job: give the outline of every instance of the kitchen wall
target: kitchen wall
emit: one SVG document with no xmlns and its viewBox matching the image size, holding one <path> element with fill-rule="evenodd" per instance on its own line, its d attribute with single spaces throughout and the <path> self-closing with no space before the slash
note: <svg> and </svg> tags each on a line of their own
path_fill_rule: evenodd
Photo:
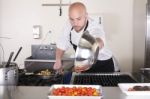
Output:
<svg viewBox="0 0 150 99">
<path fill-rule="evenodd" d="M 25 58 L 31 55 L 31 44 L 50 44 L 51 42 L 55 42 L 57 38 L 61 33 L 64 24 L 68 17 L 67 18 L 68 12 L 67 14 L 68 7 L 62 7 L 62 16 L 59 16 L 59 7 L 54 7 L 50 6 L 48 7 L 40 6 L 44 3 L 59 3 L 59 0 L 0 0 L 0 36 L 12 38 L 10 39 L 0 39 L 0 42 L 4 49 L 5 53 L 4 54 L 5 58 L 5 62 L 7 60 L 9 55 L 11 51 L 15 51 L 16 52 L 20 46 L 24 47 L 18 58 L 16 62 L 18 63 L 19 67 L 23 68 Z M 106 37 L 108 45 L 109 46 L 118 62 L 119 68 L 120 66 L 121 71 L 132 71 L 133 61 L 133 40 L 134 42 L 133 34 L 134 36 L 133 27 L 133 17 L 134 19 L 133 13 L 134 1 L 136 0 L 62 0 L 64 4 L 65 3 L 79 1 L 84 3 L 87 7 L 89 14 L 102 16 L 103 18 L 103 26 L 106 33 Z M 33 25 L 40 25 L 42 29 L 41 38 L 39 39 L 33 39 L 33 35 L 32 31 Z M 51 30 L 51 33 L 48 33 L 49 30 Z M 0 54 L 1 58 L 2 60 L 2 54 L 1 54 Z M 1 50 L 0 52 L 1 53 L 3 52 Z M 141 0 L 142 3 L 143 0 Z M 137 8 L 140 9 L 142 8 Z"/>
</svg>

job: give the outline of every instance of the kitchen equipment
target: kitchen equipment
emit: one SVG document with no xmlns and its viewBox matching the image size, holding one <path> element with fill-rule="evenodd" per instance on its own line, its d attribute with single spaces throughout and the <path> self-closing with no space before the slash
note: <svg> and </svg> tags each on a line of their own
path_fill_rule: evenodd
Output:
<svg viewBox="0 0 150 99">
<path fill-rule="evenodd" d="M 2 66 L 0 68 L 0 76 L 1 74 L 0 79 L 0 85 L 15 85 L 17 82 L 17 64 L 15 63 L 11 63 L 12 55 L 13 57 L 14 52 L 11 52 L 11 53 L 7 62 L 7 63 L 2 64 Z"/>
<path fill-rule="evenodd" d="M 63 76 L 61 76 L 56 79 L 46 78 L 46 79 L 41 77 L 41 76 L 36 75 L 32 74 L 24 73 L 26 74 L 19 75 L 18 84 L 16 85 L 21 86 L 50 86 L 54 84 L 63 84 Z"/>
<path fill-rule="evenodd" d="M 63 74 L 60 74 L 56 72 L 57 71 L 50 69 L 52 70 L 49 69 L 45 69 L 47 70 L 43 70 L 37 71 L 33 74 L 36 75 L 40 78 L 45 79 L 51 79 L 55 80 L 60 79 L 58 78 L 63 76 Z"/>
<path fill-rule="evenodd" d="M 99 45 L 96 39 L 91 35 L 90 34 L 88 31 L 84 31 L 84 32 L 81 37 L 76 51 L 75 56 L 75 66 L 81 68 L 85 68 L 83 69 L 87 70 L 96 62 L 99 51 Z"/>
<path fill-rule="evenodd" d="M 34 59 L 55 59 L 56 48 L 56 44 L 51 43 L 51 44 L 46 45 L 48 44 L 41 44 L 43 45 L 39 44 L 35 45 L 31 45 L 31 57 Z"/>
<path fill-rule="evenodd" d="M 21 46 L 17 52 L 16 56 L 14 57 L 13 61 L 15 61 L 19 54 L 22 49 L 22 48 Z"/>
<path fill-rule="evenodd" d="M 62 60 L 62 64 L 64 68 L 64 72 L 63 75 L 60 75 L 55 72 L 54 73 L 52 76 L 49 76 L 35 75 L 35 73 L 40 72 L 40 71 L 48 69 L 53 70 L 53 66 L 56 60 L 55 58 L 56 46 L 55 44 L 50 44 L 52 45 L 32 45 L 31 50 L 31 56 L 25 59 L 24 64 L 25 62 L 25 69 L 26 70 L 21 70 L 21 75 L 19 72 L 19 78 L 18 85 L 31 86 L 47 86 L 54 84 L 58 84 L 63 83 L 63 79 L 65 79 L 64 83 L 68 83 L 70 81 L 71 77 L 72 76 L 67 76 L 67 80 L 66 77 L 67 73 L 68 75 L 68 71 L 71 71 L 73 66 L 74 61 L 73 59 L 71 60 L 67 58 L 63 58 Z M 24 72 L 25 71 L 25 74 Z"/>
<path fill-rule="evenodd" d="M 56 61 L 55 57 L 56 49 L 56 45 L 54 44 L 50 44 L 52 45 L 32 45 L 31 48 L 31 56 L 26 58 L 24 62 L 25 66 L 26 72 L 34 72 L 46 69 L 52 69 L 55 62 Z M 74 63 L 74 60 L 73 59 L 65 58 L 63 56 L 62 63 L 63 67 L 65 67 L 65 69 L 69 69 L 73 67 Z"/>
<path fill-rule="evenodd" d="M 9 65 L 11 61 L 12 57 L 14 53 L 15 52 L 11 52 L 8 60 L 5 66 L 5 67 L 9 67 Z"/>
<path fill-rule="evenodd" d="M 145 40 L 145 44 L 142 45 L 145 45 L 145 55 L 144 59 L 145 57 L 144 64 L 145 69 L 146 68 L 150 68 L 150 21 L 149 23 L 150 19 L 150 0 L 147 0 L 146 10 L 147 12 L 147 16 L 145 16 L 146 20 L 147 25 L 146 23 L 147 27 L 146 25 L 147 30 L 144 37 L 146 38 L 144 38 Z"/>
<path fill-rule="evenodd" d="M 26 58 L 24 62 L 26 71 L 28 72 L 32 72 L 39 71 L 45 69 L 51 69 L 54 63 L 55 63 L 55 59 L 56 45 L 54 44 L 50 44 L 52 45 L 32 45 L 31 48 L 31 56 Z"/>
<path fill-rule="evenodd" d="M 80 74 L 73 74 L 72 80 L 71 80 L 73 84 L 78 84 L 85 85 L 83 84 L 91 85 L 95 85 L 110 86 L 117 86 L 119 82 L 120 83 L 136 83 L 136 79 L 135 81 L 129 74 L 126 74 L 122 73 L 124 74 L 118 73 L 103 73 L 105 74 L 101 73 L 82 73 Z"/>
<path fill-rule="evenodd" d="M 9 67 L 8 68 L 4 68 L 2 65 L 0 68 L 0 76 L 1 74 L 0 79 L 0 85 L 16 85 L 17 81 L 17 68 L 18 70 L 17 65 L 18 64 L 13 63 L 9 64 Z"/>
<path fill-rule="evenodd" d="M 13 86 L 17 84 L 18 78 L 18 65 L 14 62 L 15 61 L 22 48 L 23 47 L 20 47 L 16 55 L 15 56 L 14 61 L 12 62 L 11 61 L 12 57 L 14 53 L 15 52 L 11 52 L 7 62 L 6 63 L 4 62 L 0 67 L 0 76 L 1 74 L 0 79 L 0 85 L 8 85 L 8 86 L 12 85 Z"/>
<path fill-rule="evenodd" d="M 145 44 L 143 44 L 145 48 L 145 49 L 144 53 L 145 51 L 144 58 L 144 67 L 143 67 L 140 69 L 142 73 L 142 75 L 143 73 L 145 77 L 146 76 L 150 81 L 150 0 L 147 0 L 146 7 L 146 17 L 145 15 L 146 21 L 146 29 L 147 29 L 145 34 L 146 35 L 142 37 L 146 37 L 143 39 L 145 40 Z M 137 65 L 140 63 L 136 62 Z M 140 48 L 144 48 L 142 47 L 140 46 Z M 136 53 L 138 53 L 137 51 Z M 141 56 L 140 57 L 141 59 Z"/>
</svg>

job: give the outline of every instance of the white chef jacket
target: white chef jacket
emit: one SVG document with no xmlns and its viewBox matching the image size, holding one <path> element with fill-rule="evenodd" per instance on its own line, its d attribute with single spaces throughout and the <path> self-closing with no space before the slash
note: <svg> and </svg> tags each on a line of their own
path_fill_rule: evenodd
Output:
<svg viewBox="0 0 150 99">
<path fill-rule="evenodd" d="M 61 49 L 66 51 L 68 48 L 72 47 L 71 43 L 70 42 L 70 32 L 71 34 L 71 40 L 73 44 L 78 45 L 80 39 L 84 30 L 84 27 L 80 32 L 76 32 L 74 29 L 72 30 L 71 31 L 72 27 L 69 21 L 65 24 L 64 28 L 62 36 L 61 34 L 60 36 L 56 43 L 57 43 L 57 48 Z M 100 49 L 98 57 L 98 60 L 106 60 L 111 58 L 112 56 L 112 55 L 111 51 L 107 48 L 105 38 L 105 34 L 100 24 L 94 20 L 90 18 L 88 18 L 88 26 L 86 30 L 88 30 L 91 35 L 96 38 L 100 38 L 102 39 L 104 43 L 104 47 L 101 49 Z"/>
</svg>

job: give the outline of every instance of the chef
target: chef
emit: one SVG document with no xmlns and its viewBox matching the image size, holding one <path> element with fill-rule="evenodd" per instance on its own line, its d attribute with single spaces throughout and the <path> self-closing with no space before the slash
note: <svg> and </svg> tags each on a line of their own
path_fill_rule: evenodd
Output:
<svg viewBox="0 0 150 99">
<path fill-rule="evenodd" d="M 95 73 L 102 72 L 114 72 L 114 64 L 112 58 L 112 54 L 110 50 L 108 49 L 107 48 L 105 38 L 105 34 L 100 24 L 99 24 L 89 17 L 88 16 L 88 12 L 87 14 L 86 8 L 84 4 L 80 2 L 74 2 L 76 3 L 72 3 L 69 8 L 69 12 L 68 14 L 69 18 L 68 22 L 64 25 L 64 29 L 62 35 L 61 33 L 60 37 L 57 42 L 56 57 L 56 61 L 53 67 L 55 70 L 59 70 L 62 68 L 62 64 L 61 59 L 62 61 L 62 55 L 63 57 L 64 53 L 68 48 L 73 47 L 75 51 L 76 51 L 79 40 L 81 36 L 84 31 L 88 30 L 91 35 L 98 41 L 100 50 L 99 51 L 98 57 L 96 63 L 88 70 L 84 71 L 83 68 L 74 68 L 75 72 L 80 72 L 82 71 L 90 73 L 97 72 Z"/>
</svg>

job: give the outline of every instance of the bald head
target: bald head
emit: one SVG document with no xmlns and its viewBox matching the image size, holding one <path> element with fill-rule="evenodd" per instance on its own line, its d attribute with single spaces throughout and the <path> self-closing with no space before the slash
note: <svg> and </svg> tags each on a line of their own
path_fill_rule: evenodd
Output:
<svg viewBox="0 0 150 99">
<path fill-rule="evenodd" d="M 87 19 L 87 15 L 86 8 L 84 4 L 80 2 L 76 2 L 72 4 L 71 4 L 69 8 L 69 16 L 70 22 L 73 27 L 75 30 L 76 31 L 78 32 L 83 29 L 86 23 Z"/>
<path fill-rule="evenodd" d="M 86 8 L 84 4 L 80 2 L 76 2 L 72 4 L 71 4 L 69 8 L 69 13 L 73 11 L 78 11 L 76 12 L 81 13 L 86 14 Z"/>
</svg>

